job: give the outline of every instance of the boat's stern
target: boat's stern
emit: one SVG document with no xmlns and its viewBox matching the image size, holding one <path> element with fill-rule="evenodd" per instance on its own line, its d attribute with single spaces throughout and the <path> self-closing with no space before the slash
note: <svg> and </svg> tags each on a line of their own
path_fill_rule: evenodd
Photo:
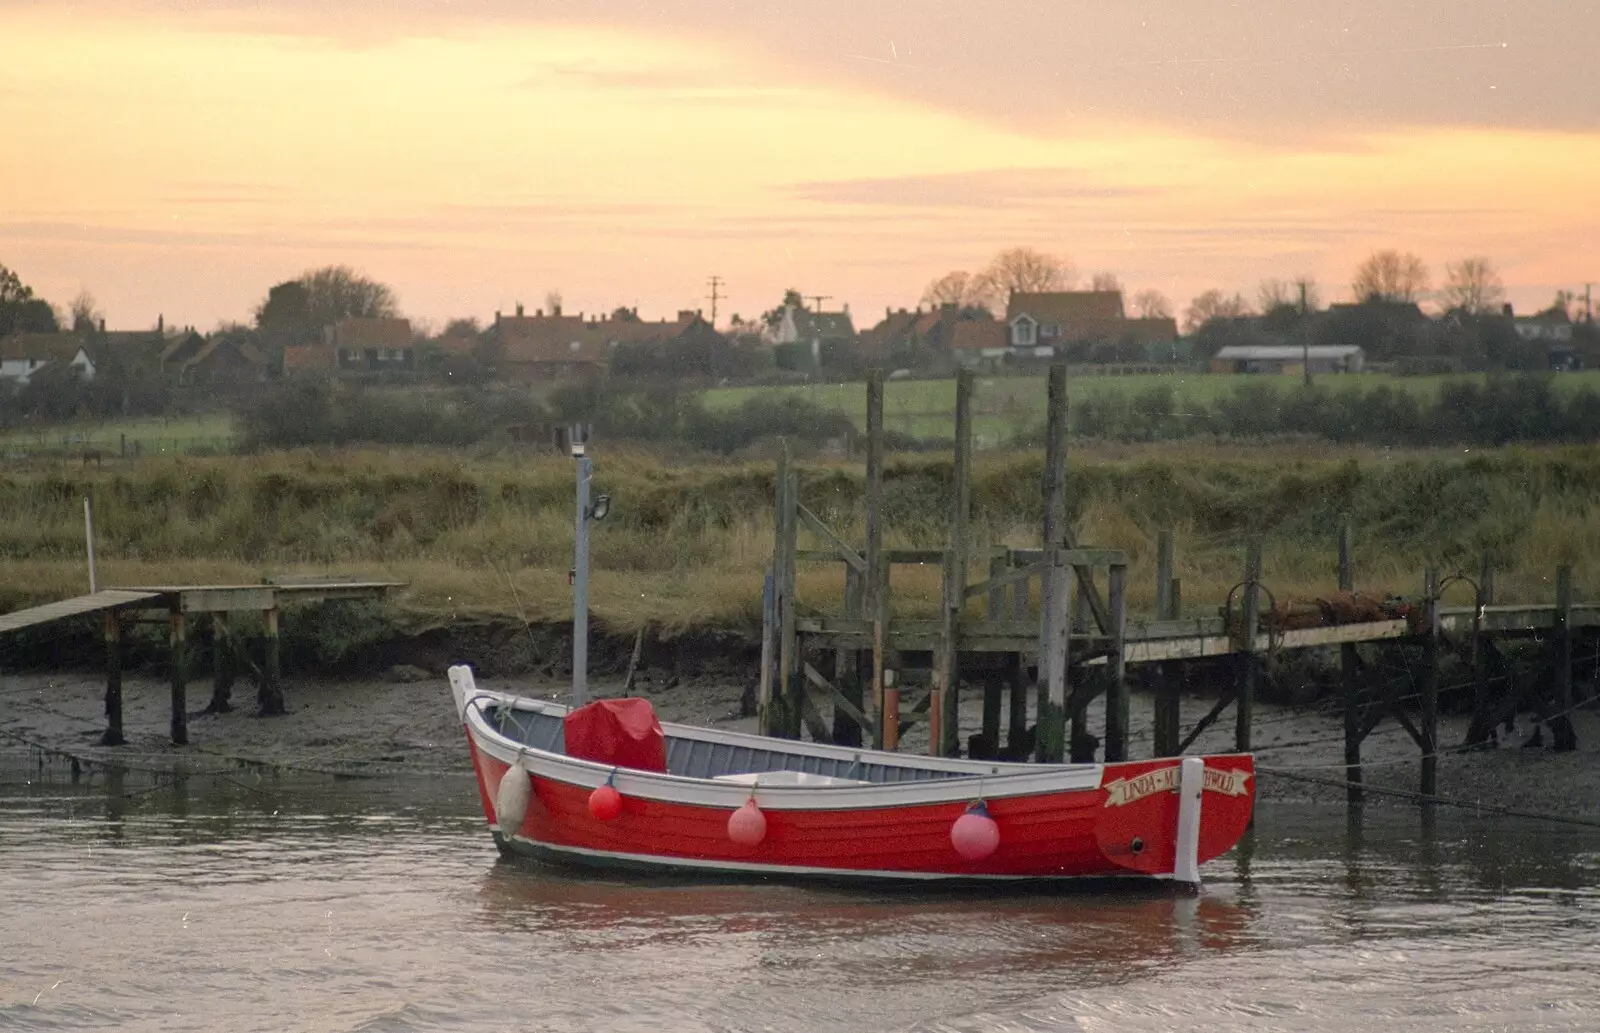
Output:
<svg viewBox="0 0 1600 1033">
<path fill-rule="evenodd" d="M 1101 803 L 1095 823 L 1095 841 L 1107 861 L 1132 873 L 1164 877 L 1191 884 L 1199 883 L 1199 866 L 1233 848 L 1250 825 L 1255 793 L 1253 756 L 1245 754 L 1204 757 L 1190 757 L 1105 765 L 1100 789 Z"/>
</svg>

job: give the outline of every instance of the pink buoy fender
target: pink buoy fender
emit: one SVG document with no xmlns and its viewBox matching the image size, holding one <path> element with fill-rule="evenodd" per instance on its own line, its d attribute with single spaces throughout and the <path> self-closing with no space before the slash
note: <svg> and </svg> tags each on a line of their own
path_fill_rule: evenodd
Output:
<svg viewBox="0 0 1600 1033">
<path fill-rule="evenodd" d="M 976 862 L 986 859 L 997 850 L 1000 840 L 999 828 L 982 801 L 977 801 L 952 824 L 950 836 L 953 847 L 964 860 Z"/>
<path fill-rule="evenodd" d="M 767 829 L 767 823 L 764 814 L 752 798 L 730 815 L 727 825 L 728 838 L 739 845 L 748 846 L 756 846 L 764 840 Z"/>
<path fill-rule="evenodd" d="M 592 817 L 602 821 L 611 821 L 621 814 L 622 806 L 622 796 L 615 788 L 611 779 L 591 792 L 588 799 L 588 810 Z"/>
</svg>

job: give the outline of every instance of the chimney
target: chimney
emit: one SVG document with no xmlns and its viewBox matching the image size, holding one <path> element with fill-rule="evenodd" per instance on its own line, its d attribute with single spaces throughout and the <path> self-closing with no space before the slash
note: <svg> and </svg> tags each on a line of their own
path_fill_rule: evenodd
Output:
<svg viewBox="0 0 1600 1033">
<path fill-rule="evenodd" d="M 550 313 L 552 317 L 560 317 L 562 314 L 562 308 L 560 302 L 553 302 L 551 305 L 551 309 Z M 581 320 L 581 312 L 579 317 Z"/>
<path fill-rule="evenodd" d="M 1508 318 L 1513 317 L 1514 313 L 1513 305 L 1508 302 L 1503 305 L 1503 315 Z"/>
<path fill-rule="evenodd" d="M 494 322 L 495 326 L 499 326 L 501 319 L 501 314 L 500 310 L 496 310 L 494 314 Z"/>
<path fill-rule="evenodd" d="M 687 322 L 699 315 L 699 311 L 683 310 L 679 310 L 677 316 L 678 322 Z"/>
<path fill-rule="evenodd" d="M 519 302 L 516 306 L 515 311 L 516 316 L 519 318 L 523 317 L 524 313 L 523 305 Z"/>
<path fill-rule="evenodd" d="M 841 309 L 842 313 L 848 315 L 850 310 L 848 302 L 844 302 Z"/>
<path fill-rule="evenodd" d="M 544 314 L 544 310 L 542 309 L 536 309 L 536 318 L 543 318 Z"/>
<path fill-rule="evenodd" d="M 158 335 L 164 334 L 164 315 L 158 314 L 158 321 L 156 330 L 157 330 Z"/>
<path fill-rule="evenodd" d="M 886 306 L 885 313 L 885 318 L 889 318 L 893 315 L 893 311 L 891 307 Z"/>
<path fill-rule="evenodd" d="M 99 320 L 99 333 L 104 334 L 106 330 L 106 326 L 104 318 Z"/>
</svg>

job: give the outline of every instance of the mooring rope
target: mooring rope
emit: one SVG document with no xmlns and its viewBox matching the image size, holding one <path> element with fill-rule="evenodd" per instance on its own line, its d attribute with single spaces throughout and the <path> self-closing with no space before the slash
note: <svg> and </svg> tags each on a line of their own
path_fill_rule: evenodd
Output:
<svg viewBox="0 0 1600 1033">
<path fill-rule="evenodd" d="M 1600 829 L 1600 820 L 1545 812 L 1526 811 L 1521 809 L 1405 790 L 1374 787 L 1365 784 L 1301 774 L 1291 770 L 1257 765 L 1256 771 L 1292 780 L 1338 788 L 1356 788 L 1362 793 L 1408 800 L 1424 804 L 1446 806 L 1502 816 L 1522 818 Z"/>
</svg>

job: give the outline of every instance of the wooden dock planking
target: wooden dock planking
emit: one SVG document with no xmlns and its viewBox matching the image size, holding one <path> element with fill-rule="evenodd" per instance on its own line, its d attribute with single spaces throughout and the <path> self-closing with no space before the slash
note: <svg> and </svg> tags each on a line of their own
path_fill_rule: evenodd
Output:
<svg viewBox="0 0 1600 1033">
<path fill-rule="evenodd" d="M 12 632 L 72 617 L 125 608 L 137 608 L 143 605 L 156 605 L 163 595 L 153 590 L 125 589 L 109 589 L 86 595 L 0 615 L 0 633 Z"/>
</svg>

